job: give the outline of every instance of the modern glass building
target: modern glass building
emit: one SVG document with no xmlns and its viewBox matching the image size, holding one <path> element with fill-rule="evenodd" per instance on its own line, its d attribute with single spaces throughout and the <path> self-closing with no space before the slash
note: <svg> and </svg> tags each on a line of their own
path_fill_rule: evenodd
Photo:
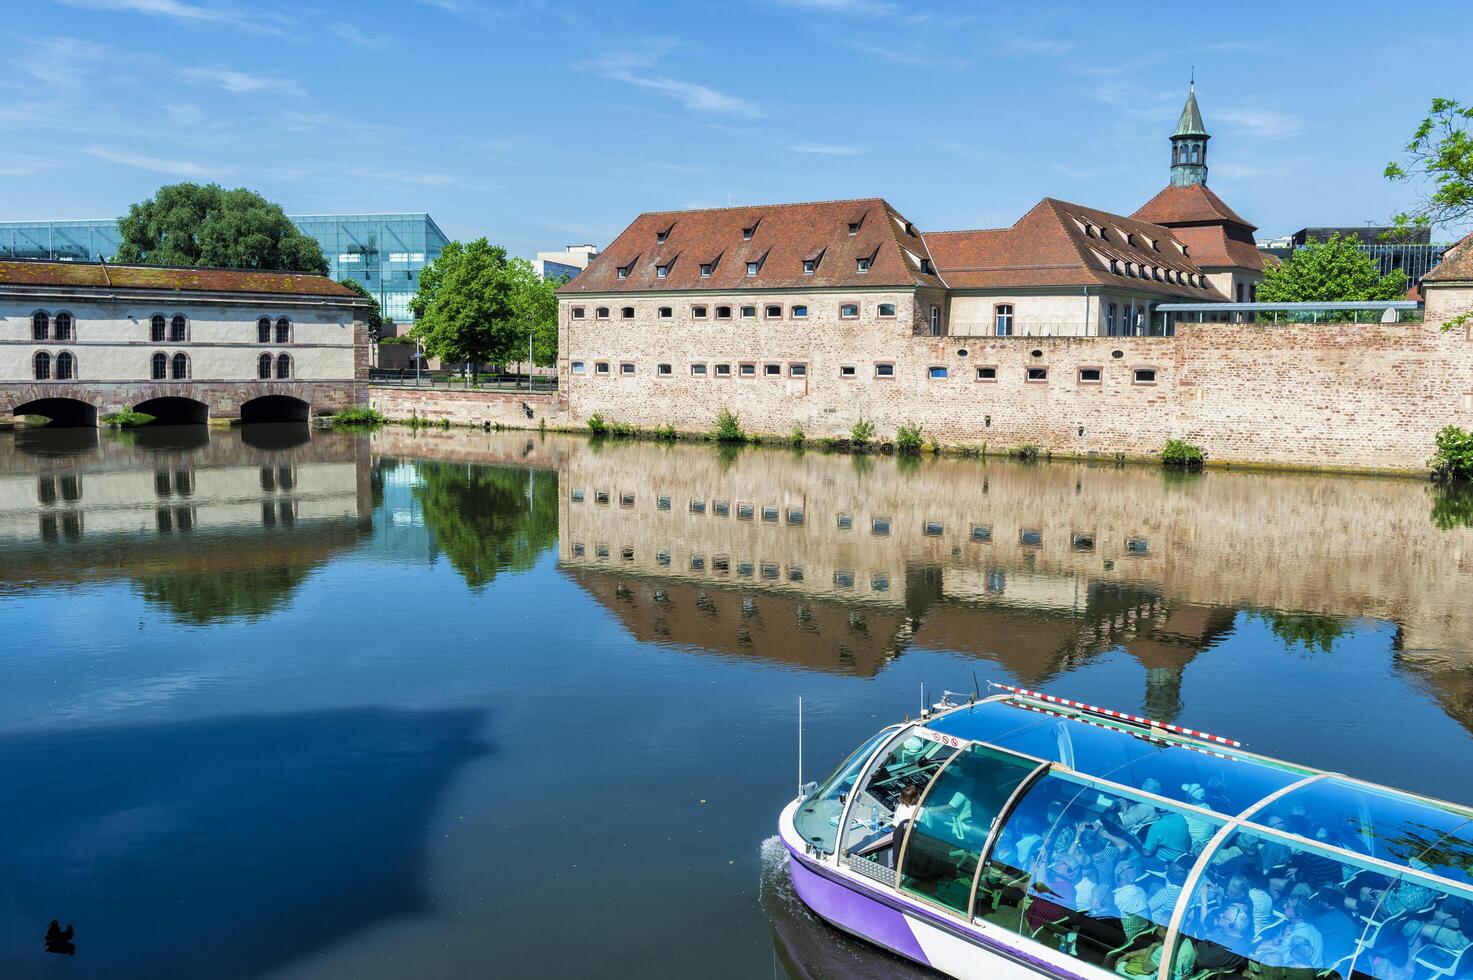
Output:
<svg viewBox="0 0 1473 980">
<path fill-rule="evenodd" d="M 353 278 L 363 283 L 380 301 L 384 316 L 398 323 L 413 322 L 408 302 L 418 289 L 419 277 L 424 267 L 438 256 L 448 239 L 428 213 L 349 215 L 289 215 L 300 230 L 320 242 L 332 279 Z M 0 258 L 18 258 L 90 261 L 114 258 L 120 239 L 116 218 L 83 220 L 0 222 Z"/>
</svg>

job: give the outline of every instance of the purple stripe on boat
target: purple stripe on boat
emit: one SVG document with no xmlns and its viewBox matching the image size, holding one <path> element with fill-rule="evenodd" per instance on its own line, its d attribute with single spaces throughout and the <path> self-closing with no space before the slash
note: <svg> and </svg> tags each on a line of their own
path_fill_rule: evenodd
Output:
<svg viewBox="0 0 1473 980">
<path fill-rule="evenodd" d="M 902 912 L 874 901 L 851 889 L 815 873 L 798 860 L 790 857 L 789 863 L 791 878 L 796 892 L 802 901 L 822 917 L 852 932 L 926 965 L 930 965 Z"/>
</svg>

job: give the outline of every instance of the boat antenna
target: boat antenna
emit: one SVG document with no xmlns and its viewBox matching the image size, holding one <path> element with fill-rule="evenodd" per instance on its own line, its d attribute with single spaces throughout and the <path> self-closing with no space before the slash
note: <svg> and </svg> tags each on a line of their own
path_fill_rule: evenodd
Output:
<svg viewBox="0 0 1473 980">
<path fill-rule="evenodd" d="M 974 682 L 973 700 L 974 702 L 980 699 L 980 687 L 975 670 L 972 670 L 972 674 Z"/>
<path fill-rule="evenodd" d="M 925 720 L 929 714 L 927 706 L 924 681 L 920 681 L 920 719 Z"/>
<path fill-rule="evenodd" d="M 801 798 L 804 784 L 803 779 L 803 698 L 799 695 L 798 701 L 798 792 Z"/>
</svg>

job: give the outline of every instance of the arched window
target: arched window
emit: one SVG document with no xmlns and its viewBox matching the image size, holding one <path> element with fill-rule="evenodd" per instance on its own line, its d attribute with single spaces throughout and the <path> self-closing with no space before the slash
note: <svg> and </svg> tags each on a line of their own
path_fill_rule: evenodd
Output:
<svg viewBox="0 0 1473 980">
<path fill-rule="evenodd" d="M 1011 336 L 1013 332 L 1014 308 L 1009 304 L 1000 304 L 995 307 L 995 330 L 997 336 Z"/>
<path fill-rule="evenodd" d="M 45 340 L 49 338 L 50 317 L 45 311 L 38 311 L 33 314 L 32 323 L 32 332 L 33 340 Z"/>
<path fill-rule="evenodd" d="M 1195 143 L 1191 145 L 1191 162 L 1195 163 L 1199 162 L 1200 146 Z"/>
<path fill-rule="evenodd" d="M 271 354 L 267 353 L 262 353 L 258 360 L 258 378 L 262 380 L 268 380 L 272 377 L 273 367 L 273 359 Z"/>
<path fill-rule="evenodd" d="M 168 358 L 166 354 L 162 352 L 157 352 L 152 355 L 151 362 L 151 378 L 154 380 L 163 380 L 167 378 Z"/>
<path fill-rule="evenodd" d="M 270 318 L 263 315 L 257 322 L 258 332 L 258 342 L 263 344 L 271 342 L 272 324 Z"/>
<path fill-rule="evenodd" d="M 172 359 L 172 378 L 176 380 L 187 379 L 189 375 L 189 367 L 187 355 L 182 352 L 177 352 Z"/>
<path fill-rule="evenodd" d="M 275 342 L 278 344 L 290 343 L 291 323 L 286 317 L 281 317 L 277 319 L 275 326 Z"/>
<path fill-rule="evenodd" d="M 287 354 L 280 354 L 276 360 L 276 375 L 277 379 L 289 379 L 291 376 L 291 357 Z"/>
<path fill-rule="evenodd" d="M 34 376 L 36 380 L 49 380 L 51 376 L 51 357 L 49 353 L 42 351 L 36 353 L 34 357 Z"/>
<path fill-rule="evenodd" d="M 73 318 L 71 314 L 66 312 L 60 312 L 55 316 L 54 329 L 54 338 L 58 341 L 69 341 L 73 339 Z"/>
<path fill-rule="evenodd" d="M 154 314 L 150 320 L 150 340 L 154 343 L 161 343 L 165 342 L 166 336 L 166 318 L 160 314 Z"/>
<path fill-rule="evenodd" d="M 182 315 L 177 314 L 171 319 L 170 326 L 169 341 L 175 343 L 187 341 L 187 319 Z"/>
<path fill-rule="evenodd" d="M 73 353 L 66 351 L 62 351 L 56 356 L 55 372 L 57 380 L 68 380 L 75 377 L 75 359 Z"/>
</svg>

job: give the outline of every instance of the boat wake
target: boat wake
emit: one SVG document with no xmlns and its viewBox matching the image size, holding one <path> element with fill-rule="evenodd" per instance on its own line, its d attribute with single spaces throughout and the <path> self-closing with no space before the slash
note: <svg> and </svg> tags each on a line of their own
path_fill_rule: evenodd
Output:
<svg viewBox="0 0 1473 980">
<path fill-rule="evenodd" d="M 795 893 L 789 875 L 786 848 L 775 834 L 761 843 L 761 904 L 772 925 L 774 952 L 774 980 L 912 980 L 933 980 L 940 975 L 850 936 L 832 927 L 812 913 Z"/>
</svg>

